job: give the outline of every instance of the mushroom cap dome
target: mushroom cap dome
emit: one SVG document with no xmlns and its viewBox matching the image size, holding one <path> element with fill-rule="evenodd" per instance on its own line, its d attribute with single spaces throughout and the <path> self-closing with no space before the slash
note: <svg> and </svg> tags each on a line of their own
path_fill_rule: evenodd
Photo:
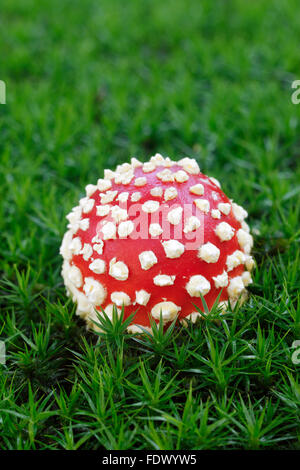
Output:
<svg viewBox="0 0 300 470">
<path fill-rule="evenodd" d="M 159 322 L 160 314 L 166 324 L 177 316 L 180 321 L 188 319 L 194 322 L 200 314 L 195 306 L 203 311 L 202 294 L 210 310 L 221 291 L 219 302 L 225 310 L 229 298 L 232 304 L 246 296 L 246 286 L 252 282 L 250 272 L 254 265 L 251 255 L 253 240 L 248 226 L 244 220 L 247 216 L 247 212 L 223 193 L 217 180 L 201 173 L 197 163 L 194 159 L 185 158 L 176 162 L 157 154 L 144 164 L 133 158 L 130 163 L 119 165 L 115 171 L 105 170 L 103 179 L 99 179 L 96 186 L 91 184 L 86 187 L 86 195 L 67 217 L 69 224 L 63 239 L 60 252 L 64 259 L 62 273 L 67 291 L 77 305 L 77 314 L 86 319 L 89 326 L 96 329 L 97 311 L 101 314 L 102 308 L 111 318 L 114 304 L 120 312 L 124 306 L 124 317 L 137 312 L 128 330 L 132 332 L 140 332 L 140 326 L 150 327 L 149 315 Z"/>
</svg>

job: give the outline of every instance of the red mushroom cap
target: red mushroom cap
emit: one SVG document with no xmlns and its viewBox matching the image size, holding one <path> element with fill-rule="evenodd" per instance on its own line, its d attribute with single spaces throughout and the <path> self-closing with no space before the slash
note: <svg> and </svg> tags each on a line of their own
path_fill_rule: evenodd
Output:
<svg viewBox="0 0 300 470">
<path fill-rule="evenodd" d="M 177 316 L 182 321 L 188 318 L 194 322 L 201 315 L 195 308 L 203 309 L 201 294 L 210 309 L 221 291 L 220 303 L 225 310 L 229 298 L 232 304 L 246 296 L 246 286 L 252 282 L 250 274 L 254 261 L 250 254 L 253 243 L 248 226 L 244 221 L 248 213 L 224 194 L 218 181 L 201 173 L 196 160 L 187 158 L 176 162 L 157 154 L 144 164 L 133 158 L 130 163 L 119 165 L 115 171 L 105 170 L 104 179 L 99 179 L 97 185 L 87 185 L 86 195 L 67 217 L 69 221 L 68 230 L 63 239 L 60 252 L 64 259 L 62 273 L 67 290 L 77 304 L 77 314 L 86 319 L 89 326 L 94 328 L 98 310 L 101 315 L 102 309 L 111 317 L 114 303 L 120 312 L 124 305 L 125 318 L 133 312 L 137 311 L 132 324 L 127 329 L 132 332 L 142 331 L 139 326 L 150 328 L 149 314 L 158 322 L 161 314 L 165 325 Z"/>
</svg>

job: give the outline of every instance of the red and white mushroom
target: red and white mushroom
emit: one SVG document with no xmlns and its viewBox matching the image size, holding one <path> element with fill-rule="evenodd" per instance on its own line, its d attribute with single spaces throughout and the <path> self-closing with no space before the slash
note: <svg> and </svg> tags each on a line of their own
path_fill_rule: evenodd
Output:
<svg viewBox="0 0 300 470">
<path fill-rule="evenodd" d="M 194 306 L 203 311 L 201 294 L 210 309 L 221 291 L 220 303 L 225 311 L 229 298 L 232 305 L 246 297 L 246 288 L 252 281 L 250 273 L 255 263 L 251 255 L 253 240 L 246 222 L 247 212 L 223 193 L 217 180 L 201 173 L 198 164 L 194 159 L 186 158 L 176 162 L 157 154 L 144 164 L 133 157 L 129 163 L 117 166 L 116 171 L 105 170 L 103 179 L 99 179 L 96 185 L 89 184 L 86 188 L 86 194 L 68 216 L 68 230 L 63 239 L 60 252 L 64 259 L 62 273 L 67 291 L 77 305 L 77 314 L 84 318 L 89 326 L 96 329 L 97 311 L 101 314 L 102 308 L 111 318 L 114 304 L 120 312 L 124 305 L 125 318 L 133 312 L 137 312 L 132 323 L 127 329 L 131 332 L 141 332 L 141 327 L 150 328 L 149 315 L 158 321 L 161 313 L 165 325 L 176 317 L 181 321 L 189 318 L 193 323 L 201 315 Z"/>
</svg>

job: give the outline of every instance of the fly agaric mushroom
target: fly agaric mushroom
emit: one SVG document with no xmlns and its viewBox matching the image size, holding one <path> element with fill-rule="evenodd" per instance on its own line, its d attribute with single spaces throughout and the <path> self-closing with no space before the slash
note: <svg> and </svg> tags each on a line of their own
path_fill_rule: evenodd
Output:
<svg viewBox="0 0 300 470">
<path fill-rule="evenodd" d="M 77 305 L 77 314 L 87 321 L 88 326 L 96 329 L 97 315 L 104 311 L 111 319 L 114 305 L 119 313 L 124 307 L 124 319 L 136 311 L 135 317 L 128 328 L 129 332 L 142 332 L 141 327 L 150 330 L 149 315 L 158 323 L 161 314 L 165 325 L 176 317 L 184 323 L 187 318 L 194 322 L 201 315 L 195 307 L 203 311 L 202 295 L 210 310 L 221 291 L 220 304 L 225 311 L 229 300 L 234 305 L 237 301 L 246 297 L 246 286 L 252 282 L 250 272 L 254 265 L 254 261 L 250 254 L 253 242 L 248 226 L 244 220 L 247 216 L 247 212 L 223 193 L 217 180 L 201 173 L 197 163 L 194 159 L 186 158 L 176 162 L 157 154 L 144 164 L 133 157 L 130 162 L 117 166 L 116 171 L 104 170 L 104 179 L 99 179 L 96 185 L 88 184 L 85 195 L 67 217 L 69 224 L 61 246 L 60 252 L 64 259 L 62 273 L 67 291 Z"/>
</svg>

